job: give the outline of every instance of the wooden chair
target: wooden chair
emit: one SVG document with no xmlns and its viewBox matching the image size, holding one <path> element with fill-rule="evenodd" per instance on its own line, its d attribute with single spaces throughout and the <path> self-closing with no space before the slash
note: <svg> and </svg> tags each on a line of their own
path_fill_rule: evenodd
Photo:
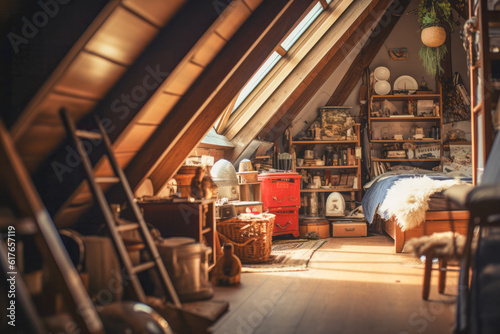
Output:
<svg viewBox="0 0 500 334">
<path fill-rule="evenodd" d="M 425 261 L 422 296 L 423 300 L 428 300 L 430 290 L 431 276 L 434 259 L 438 260 L 439 279 L 438 284 L 438 293 L 444 294 L 446 283 L 446 273 L 452 269 L 448 268 L 448 263 L 454 261 L 459 261 L 463 254 L 464 247 L 466 242 L 466 237 L 454 231 L 453 221 L 449 220 L 452 227 L 450 232 L 435 233 L 429 236 L 425 235 L 421 237 L 410 240 L 406 246 L 408 250 L 413 252 L 419 258 L 425 255 Z"/>
</svg>

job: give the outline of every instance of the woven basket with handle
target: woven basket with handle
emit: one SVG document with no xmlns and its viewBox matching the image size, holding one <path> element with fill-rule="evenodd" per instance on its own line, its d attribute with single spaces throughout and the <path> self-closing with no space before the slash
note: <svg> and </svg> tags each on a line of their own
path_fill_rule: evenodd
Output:
<svg viewBox="0 0 500 334">
<path fill-rule="evenodd" d="M 217 229 L 221 243 L 232 243 L 234 246 L 234 252 L 240 259 L 242 263 L 256 263 L 268 261 L 271 253 L 272 243 L 272 237 L 274 225 L 275 215 L 271 214 L 263 214 L 264 217 L 252 219 L 242 219 L 234 218 L 223 221 L 217 223 Z"/>
</svg>

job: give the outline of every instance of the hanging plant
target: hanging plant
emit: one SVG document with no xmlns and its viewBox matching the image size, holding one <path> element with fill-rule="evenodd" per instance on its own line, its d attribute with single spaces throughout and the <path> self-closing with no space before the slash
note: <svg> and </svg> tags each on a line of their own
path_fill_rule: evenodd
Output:
<svg viewBox="0 0 500 334">
<path fill-rule="evenodd" d="M 444 72 L 440 62 L 445 57 L 447 50 L 445 43 L 447 35 L 447 31 L 453 32 L 453 20 L 450 3 L 446 0 L 422 0 L 419 6 L 418 12 L 419 16 L 418 19 L 421 30 L 421 38 L 423 45 L 419 52 L 419 56 L 422 62 L 423 66 L 427 73 L 433 76 L 439 75 Z"/>
</svg>

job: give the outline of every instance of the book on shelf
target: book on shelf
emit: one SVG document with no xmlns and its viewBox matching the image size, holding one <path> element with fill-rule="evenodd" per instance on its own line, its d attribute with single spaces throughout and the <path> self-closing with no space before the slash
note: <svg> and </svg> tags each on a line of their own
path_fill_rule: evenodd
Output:
<svg viewBox="0 0 500 334">
<path fill-rule="evenodd" d="M 348 158 L 347 156 L 348 161 L 348 165 L 351 166 L 355 166 L 356 164 L 356 159 L 355 152 L 354 148 L 348 148 Z"/>
<path fill-rule="evenodd" d="M 340 183 L 340 175 L 338 174 L 335 174 L 331 175 L 331 185 L 334 186 L 338 186 Z"/>
<path fill-rule="evenodd" d="M 339 186 L 345 187 L 346 185 L 347 187 L 348 178 L 348 174 L 345 173 L 340 175 L 340 181 Z"/>
<path fill-rule="evenodd" d="M 342 151 L 341 149 L 341 156 L 342 164 L 343 166 L 347 166 L 348 164 L 348 160 L 347 149 L 343 149 Z"/>
<path fill-rule="evenodd" d="M 348 173 L 347 186 L 352 188 L 354 184 L 354 181 L 356 177 L 356 174 L 354 173 L 350 173 L 349 175 Z"/>
</svg>

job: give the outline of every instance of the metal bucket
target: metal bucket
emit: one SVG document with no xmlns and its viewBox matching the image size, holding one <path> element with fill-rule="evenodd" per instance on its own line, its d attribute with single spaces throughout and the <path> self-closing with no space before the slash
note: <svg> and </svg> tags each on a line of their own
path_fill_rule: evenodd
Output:
<svg viewBox="0 0 500 334">
<path fill-rule="evenodd" d="M 209 278 L 208 258 L 211 253 L 211 249 L 205 245 L 197 242 L 191 238 L 176 237 L 162 240 L 158 245 L 158 249 L 179 297 L 182 302 L 206 299 L 213 297 L 213 290 Z"/>
</svg>

